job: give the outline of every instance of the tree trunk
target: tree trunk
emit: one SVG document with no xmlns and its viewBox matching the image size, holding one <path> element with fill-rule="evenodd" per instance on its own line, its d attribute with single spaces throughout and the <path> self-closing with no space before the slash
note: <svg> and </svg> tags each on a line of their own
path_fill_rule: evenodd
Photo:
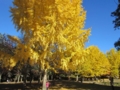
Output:
<svg viewBox="0 0 120 90">
<path fill-rule="evenodd" d="M 0 81 L 1 83 L 2 76 L 1 72 L 0 75 Z"/>
<path fill-rule="evenodd" d="M 76 81 L 78 81 L 78 77 L 79 78 L 77 74 L 76 79 Z"/>
<path fill-rule="evenodd" d="M 68 75 L 68 79 L 70 82 L 71 78 L 70 75 Z"/>
<path fill-rule="evenodd" d="M 45 71 L 43 79 L 43 83 L 42 90 L 47 90 L 46 86 L 47 78 L 47 69 L 45 69 Z"/>
<path fill-rule="evenodd" d="M 40 74 L 40 83 L 42 80 L 42 74 Z"/>
<path fill-rule="evenodd" d="M 50 80 L 50 75 L 47 75 L 47 80 Z"/>
<path fill-rule="evenodd" d="M 24 84 L 26 87 L 27 75 L 24 75 L 23 78 Z"/>
<path fill-rule="evenodd" d="M 51 80 L 53 80 L 53 75 L 51 75 Z"/>
</svg>

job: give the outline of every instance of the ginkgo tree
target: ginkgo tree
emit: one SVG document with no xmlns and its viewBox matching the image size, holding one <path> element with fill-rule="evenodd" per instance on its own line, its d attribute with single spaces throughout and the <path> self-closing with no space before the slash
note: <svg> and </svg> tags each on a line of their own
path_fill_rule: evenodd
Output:
<svg viewBox="0 0 120 90">
<path fill-rule="evenodd" d="M 22 58 L 28 57 L 32 57 L 33 61 L 36 59 L 40 61 L 42 69 L 46 70 L 50 67 L 55 68 L 57 62 L 61 66 L 58 68 L 61 68 L 65 70 L 68 70 L 68 64 L 72 57 L 74 60 L 72 61 L 77 63 L 73 66 L 76 66 L 82 56 L 82 53 L 81 53 L 84 49 L 84 45 L 87 40 L 88 40 L 88 36 L 90 35 L 90 29 L 86 30 L 82 29 L 84 28 L 84 22 L 86 18 L 86 13 L 82 6 L 82 0 L 48 0 L 50 1 L 44 0 L 13 0 L 13 5 L 10 9 L 13 22 L 16 26 L 17 30 L 22 32 L 24 36 L 25 44 L 20 44 L 18 38 L 13 37 L 9 37 L 14 41 L 18 41 L 17 47 L 26 51 L 26 52 L 27 53 L 21 52 L 25 54 Z M 17 55 L 21 54 L 17 48 Z M 43 87 L 44 85 L 45 87 L 45 82 L 43 82 Z M 74 57 L 77 56 L 76 58 Z"/>
<path fill-rule="evenodd" d="M 92 46 L 88 47 L 88 48 L 91 53 L 89 53 L 88 57 L 90 58 L 86 58 L 92 62 L 90 62 L 91 66 L 91 71 L 92 71 L 91 75 L 95 76 L 108 75 L 110 72 L 110 68 L 111 66 L 108 59 L 107 58 L 104 53 L 101 52 L 97 46 Z"/>
<path fill-rule="evenodd" d="M 102 53 L 97 46 L 90 46 L 86 48 L 86 52 L 90 52 L 91 53 L 86 53 L 84 58 L 79 65 L 80 66 L 76 68 L 78 68 L 78 71 L 82 76 L 87 77 L 94 77 L 98 76 L 107 75 L 110 73 L 110 69 L 111 65 L 110 65 L 109 61 L 105 55 L 105 54 Z"/>
<path fill-rule="evenodd" d="M 110 75 L 113 77 L 119 77 L 120 75 L 120 51 L 116 51 L 115 49 L 112 49 L 106 53 L 106 55 L 111 65 L 111 70 Z"/>
</svg>

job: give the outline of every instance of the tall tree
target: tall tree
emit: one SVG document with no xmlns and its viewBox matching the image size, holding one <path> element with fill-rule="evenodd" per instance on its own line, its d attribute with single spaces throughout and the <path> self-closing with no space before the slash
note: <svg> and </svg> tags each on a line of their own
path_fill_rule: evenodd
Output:
<svg viewBox="0 0 120 90">
<path fill-rule="evenodd" d="M 111 76 L 114 77 L 119 77 L 119 73 L 120 65 L 120 59 L 119 61 L 120 57 L 120 51 L 116 51 L 115 49 L 111 49 L 110 51 L 106 53 L 108 59 L 111 65 Z"/>
<path fill-rule="evenodd" d="M 86 67 L 83 67 L 86 69 L 83 69 L 85 73 L 83 73 L 87 76 L 97 76 L 106 75 L 110 73 L 110 64 L 106 56 L 104 56 L 106 55 L 102 53 L 97 46 L 90 46 L 86 49 L 88 49 L 90 53 L 87 55 L 86 62 Z"/>
<path fill-rule="evenodd" d="M 119 52 L 120 48 L 120 39 L 119 37 L 118 42 L 117 40 L 114 44 L 115 47 Z"/>
<path fill-rule="evenodd" d="M 76 54 L 82 56 L 82 53 L 81 53 L 84 49 L 84 45 L 87 40 L 90 33 L 90 30 L 84 30 L 84 22 L 86 18 L 86 13 L 83 8 L 82 5 L 82 0 L 48 0 L 50 1 L 44 0 L 14 0 L 13 2 L 14 6 L 10 8 L 11 14 L 14 23 L 18 31 L 21 31 L 24 35 L 25 44 L 21 44 L 20 40 L 18 38 L 14 37 L 10 37 L 12 40 L 17 42 L 18 44 L 16 51 L 17 55 L 21 58 L 27 59 L 27 57 L 31 57 L 33 61 L 37 59 L 41 62 L 41 66 L 43 70 L 44 68 L 45 73 L 43 85 L 43 90 L 47 88 L 45 86 L 46 78 L 46 72 L 49 67 L 53 67 L 54 68 L 59 65 L 61 66 L 59 68 L 65 69 L 63 70 L 68 70 L 68 63 L 69 63 L 71 59 L 69 58 L 75 57 L 74 55 Z M 76 63 L 79 63 L 77 58 L 74 58 Z M 69 53 L 67 54 L 69 55 L 65 56 L 65 52 Z M 22 50 L 22 52 L 19 51 Z"/>
<path fill-rule="evenodd" d="M 116 10 L 115 11 L 111 13 L 111 16 L 115 17 L 115 20 L 113 20 L 114 26 L 115 29 L 119 29 L 120 25 L 120 0 L 118 0 L 118 5 Z M 114 45 L 117 50 L 120 50 L 120 39 L 117 39 L 119 40 L 115 42 Z"/>
<path fill-rule="evenodd" d="M 120 25 L 120 0 L 118 0 L 118 5 L 116 10 L 115 11 L 111 13 L 111 16 L 115 17 L 115 20 L 113 20 L 114 26 L 115 29 L 119 29 Z"/>
</svg>

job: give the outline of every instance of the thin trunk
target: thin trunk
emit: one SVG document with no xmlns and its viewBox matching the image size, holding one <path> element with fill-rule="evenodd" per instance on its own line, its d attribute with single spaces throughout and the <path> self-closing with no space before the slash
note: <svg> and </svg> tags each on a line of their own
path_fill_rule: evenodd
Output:
<svg viewBox="0 0 120 90">
<path fill-rule="evenodd" d="M 79 78 L 77 74 L 76 79 L 76 81 L 78 81 L 78 77 Z"/>
<path fill-rule="evenodd" d="M 23 75 L 19 76 L 21 77 L 20 80 L 22 83 L 23 79 Z"/>
<path fill-rule="evenodd" d="M 81 83 L 83 83 L 84 79 L 82 76 L 80 80 L 81 80 Z"/>
<path fill-rule="evenodd" d="M 49 74 L 48 76 L 47 74 L 47 80 L 51 79 L 50 78 Z"/>
<path fill-rule="evenodd" d="M 69 74 L 68 76 L 68 80 L 71 80 L 71 76 Z"/>
<path fill-rule="evenodd" d="M 53 75 L 51 75 L 51 80 L 53 80 Z"/>
<path fill-rule="evenodd" d="M 2 76 L 1 72 L 0 75 L 0 81 L 1 83 Z"/>
<path fill-rule="evenodd" d="M 43 83 L 42 90 L 47 90 L 46 86 L 47 78 L 47 69 L 45 69 L 45 71 L 43 79 Z"/>
<path fill-rule="evenodd" d="M 42 74 L 40 74 L 40 83 L 42 80 Z"/>
<path fill-rule="evenodd" d="M 24 81 L 24 85 L 26 86 L 27 76 L 28 75 L 24 75 L 23 77 Z"/>
</svg>

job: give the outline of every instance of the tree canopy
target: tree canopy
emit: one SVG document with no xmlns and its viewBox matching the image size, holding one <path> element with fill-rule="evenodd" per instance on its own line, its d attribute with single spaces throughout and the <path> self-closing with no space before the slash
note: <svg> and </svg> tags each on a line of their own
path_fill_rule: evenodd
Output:
<svg viewBox="0 0 120 90">
<path fill-rule="evenodd" d="M 119 29 L 120 25 L 120 0 L 118 0 L 118 4 L 117 8 L 113 13 L 112 11 L 111 16 L 115 18 L 113 21 L 114 25 L 114 26 L 115 29 Z M 119 40 L 115 42 L 114 45 L 117 50 L 120 50 L 120 39 L 117 39 Z"/>
<path fill-rule="evenodd" d="M 84 24 L 86 17 L 86 11 L 83 9 L 82 4 L 82 0 L 48 0 L 50 1 L 44 0 L 14 0 L 13 2 L 13 6 L 10 8 L 12 20 L 15 25 L 17 30 L 22 32 L 23 34 L 25 43 L 21 43 L 21 41 L 16 37 L 9 36 L 9 38 L 13 41 L 17 43 L 16 56 L 20 58 L 21 60 L 24 59 L 24 61 L 27 61 L 27 58 L 30 58 L 30 62 L 31 64 L 37 61 L 41 64 L 41 68 L 45 70 L 45 73 L 44 80 L 46 80 L 46 69 L 47 69 L 51 68 L 55 70 L 58 69 L 69 70 L 69 63 L 72 62 L 74 67 L 78 66 L 80 64 L 80 60 L 85 57 L 84 56 L 84 51 L 85 43 L 88 39 L 88 37 L 90 34 L 90 29 L 85 30 L 84 28 Z M 43 85 L 45 85 L 45 82 L 43 82 Z M 76 69 L 75 67 L 74 70 Z"/>
<path fill-rule="evenodd" d="M 111 73 L 111 76 L 115 77 L 119 77 L 119 75 L 120 69 L 119 71 L 120 65 L 120 51 L 116 51 L 115 49 L 111 49 L 110 51 L 106 53 L 108 59 L 111 65 L 111 71 L 110 69 Z"/>
<path fill-rule="evenodd" d="M 59 0 L 50 0 L 49 2 L 45 0 L 37 1 L 39 0 L 14 0 L 13 2 L 14 6 L 10 8 L 12 18 L 17 30 L 21 31 L 24 35 L 25 44 L 22 44 L 18 38 L 12 37 L 11 36 L 11 40 L 13 40 L 17 42 L 17 49 L 16 53 L 18 53 L 18 56 L 25 59 L 26 60 L 30 56 L 33 61 L 36 59 L 40 61 L 44 69 L 44 67 L 45 63 L 49 68 L 53 63 L 54 65 L 52 66 L 56 66 L 56 63 L 59 63 L 61 67 L 62 68 L 67 70 L 67 64 L 73 56 L 75 54 L 81 54 L 82 50 L 84 50 L 84 45 L 87 40 L 88 40 L 88 36 L 90 35 L 90 30 L 84 30 L 84 22 L 86 18 L 86 13 L 83 8 L 81 4 L 82 4 L 82 0 L 74 0 L 76 1 L 66 0 L 61 1 Z M 21 51 L 23 55 L 27 55 L 21 57 Z M 69 55 L 65 56 L 65 53 L 69 53 Z M 77 60 L 79 59 L 74 59 Z"/>
<path fill-rule="evenodd" d="M 113 20 L 114 26 L 115 29 L 119 29 L 120 25 L 120 0 L 118 0 L 118 5 L 116 10 L 115 11 L 111 13 L 111 16 L 115 17 L 115 20 Z"/>
<path fill-rule="evenodd" d="M 118 42 L 117 40 L 114 44 L 115 47 L 119 52 L 120 48 L 120 39 L 119 37 Z"/>
</svg>

